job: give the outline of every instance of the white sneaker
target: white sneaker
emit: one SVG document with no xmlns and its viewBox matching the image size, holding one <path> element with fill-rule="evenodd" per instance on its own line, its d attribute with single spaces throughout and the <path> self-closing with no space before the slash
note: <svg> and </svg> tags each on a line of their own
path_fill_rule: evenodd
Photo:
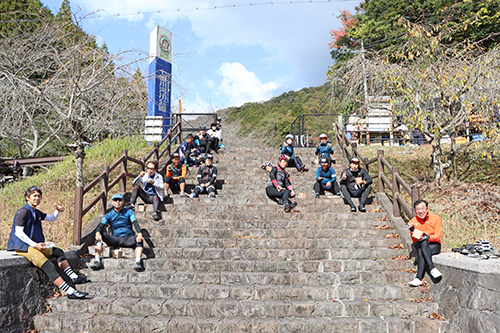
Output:
<svg viewBox="0 0 500 333">
<path fill-rule="evenodd" d="M 408 283 L 410 286 L 417 287 L 423 284 L 422 280 L 421 280 L 417 278 L 415 278 L 415 279 L 411 281 Z"/>
<path fill-rule="evenodd" d="M 187 196 L 190 198 L 195 198 L 196 197 L 194 193 L 192 193 Z"/>
<path fill-rule="evenodd" d="M 209 193 L 208 198 L 215 198 L 215 194 L 216 193 L 213 192 Z"/>
<path fill-rule="evenodd" d="M 430 272 L 431 276 L 436 279 L 442 276 L 442 273 L 438 271 L 438 269 L 437 268 L 433 268 Z"/>
</svg>

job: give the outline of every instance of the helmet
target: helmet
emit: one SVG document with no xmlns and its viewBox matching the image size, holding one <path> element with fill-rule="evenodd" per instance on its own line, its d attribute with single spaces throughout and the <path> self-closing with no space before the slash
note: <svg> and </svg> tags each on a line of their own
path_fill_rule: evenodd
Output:
<svg viewBox="0 0 500 333">
<path fill-rule="evenodd" d="M 263 169 L 264 169 L 269 166 L 272 167 L 273 167 L 272 163 L 268 161 L 269 162 L 265 162 L 261 167 Z"/>
<path fill-rule="evenodd" d="M 290 157 L 288 155 L 284 155 L 284 154 L 280 156 L 278 161 L 284 160 L 289 161 Z"/>
<path fill-rule="evenodd" d="M 208 159 L 213 160 L 213 155 L 211 154 L 207 154 L 205 157 L 205 159 Z"/>
<path fill-rule="evenodd" d="M 319 139 L 324 139 L 322 138 L 326 139 L 327 137 L 327 135 L 323 133 L 323 135 L 322 133 L 319 137 Z"/>
<path fill-rule="evenodd" d="M 220 117 L 219 117 L 217 117 L 217 121 L 219 121 L 220 123 L 221 119 Z"/>
<path fill-rule="evenodd" d="M 218 125 L 216 124 L 218 123 L 214 122 L 212 124 L 211 122 L 211 127 L 216 126 Z"/>
<path fill-rule="evenodd" d="M 201 125 L 199 129 L 201 130 L 205 130 L 208 128 L 204 125 Z"/>
<path fill-rule="evenodd" d="M 290 134 L 288 134 L 285 138 L 285 140 L 290 139 L 292 139 L 293 141 L 294 137 L 294 136 Z"/>
</svg>

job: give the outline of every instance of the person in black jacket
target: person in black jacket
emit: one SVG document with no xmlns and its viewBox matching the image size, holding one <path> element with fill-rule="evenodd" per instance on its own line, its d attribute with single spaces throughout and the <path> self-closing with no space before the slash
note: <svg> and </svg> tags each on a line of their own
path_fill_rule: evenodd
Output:
<svg viewBox="0 0 500 333">
<path fill-rule="evenodd" d="M 269 198 L 274 201 L 282 200 L 284 207 L 285 212 L 288 212 L 298 204 L 295 202 L 290 202 L 290 198 L 295 196 L 295 192 L 293 188 L 289 179 L 290 175 L 284 170 L 288 164 L 289 157 L 286 155 L 281 155 L 278 161 L 278 165 L 273 167 L 269 174 L 269 179 L 266 186 L 266 193 Z"/>
<path fill-rule="evenodd" d="M 206 190 L 209 198 L 215 198 L 215 184 L 217 176 L 218 171 L 216 167 L 212 165 L 213 161 L 213 155 L 207 154 L 205 161 L 205 166 L 200 166 L 198 171 L 197 178 L 199 183 L 189 197 L 193 198 L 197 197 L 201 193 L 202 193 Z"/>
<path fill-rule="evenodd" d="M 358 207 L 360 212 L 366 212 L 365 204 L 371 189 L 372 180 L 371 178 L 365 169 L 359 167 L 360 161 L 358 157 L 351 157 L 349 160 L 350 168 L 342 171 L 340 182 L 341 191 L 345 199 L 351 208 L 351 212 L 356 212 L 356 207 L 353 202 L 351 197 L 356 197 L 360 198 Z"/>
<path fill-rule="evenodd" d="M 201 153 L 209 154 L 212 149 L 215 149 L 215 139 L 207 133 L 207 129 L 205 125 L 201 125 L 199 135 L 198 133 L 197 138 L 199 142 L 199 149 Z"/>
</svg>

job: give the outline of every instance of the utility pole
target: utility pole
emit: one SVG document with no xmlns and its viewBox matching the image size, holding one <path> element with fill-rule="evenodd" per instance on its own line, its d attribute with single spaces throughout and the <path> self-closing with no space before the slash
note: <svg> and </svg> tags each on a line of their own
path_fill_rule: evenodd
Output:
<svg viewBox="0 0 500 333">
<path fill-rule="evenodd" d="M 364 95 L 366 114 L 365 118 L 366 122 L 366 144 L 369 145 L 370 143 L 369 139 L 370 140 L 368 116 L 368 91 L 366 74 L 365 63 L 365 52 L 363 40 L 361 38 L 361 51 L 362 61 L 363 77 L 364 83 L 363 81 L 364 91 Z"/>
</svg>

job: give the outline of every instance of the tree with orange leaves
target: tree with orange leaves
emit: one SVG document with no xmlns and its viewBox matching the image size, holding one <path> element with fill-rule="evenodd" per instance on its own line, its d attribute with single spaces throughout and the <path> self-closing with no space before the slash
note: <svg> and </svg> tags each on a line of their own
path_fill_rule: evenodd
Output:
<svg viewBox="0 0 500 333">
<path fill-rule="evenodd" d="M 352 15 L 348 10 L 340 10 L 340 15 L 336 17 L 341 19 L 342 27 L 338 29 L 331 29 L 330 34 L 332 37 L 332 42 L 328 43 L 329 47 L 332 51 L 331 52 L 332 59 L 336 61 L 346 61 L 352 57 L 352 53 L 351 49 L 359 43 L 357 41 L 349 36 L 349 31 L 353 29 L 358 22 Z"/>
</svg>

